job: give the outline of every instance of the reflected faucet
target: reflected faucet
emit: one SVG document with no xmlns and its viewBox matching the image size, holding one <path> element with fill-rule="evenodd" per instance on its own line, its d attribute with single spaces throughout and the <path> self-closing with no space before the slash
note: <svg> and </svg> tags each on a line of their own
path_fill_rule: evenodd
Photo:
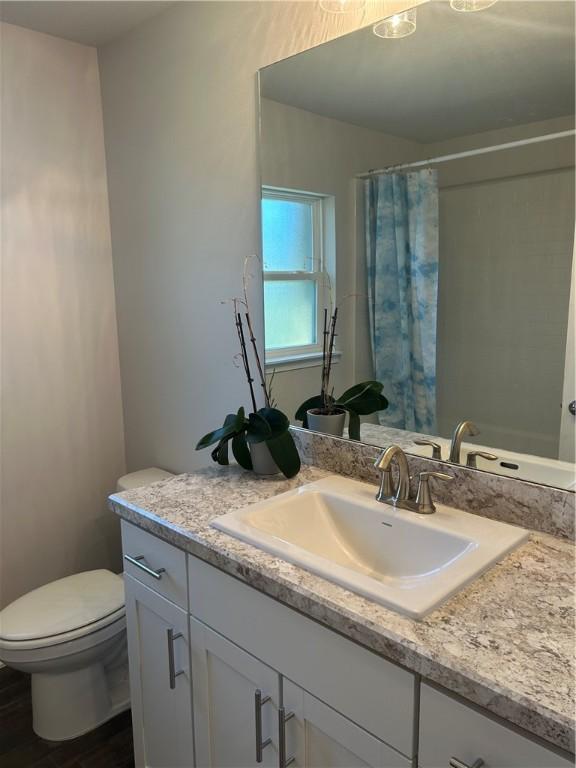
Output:
<svg viewBox="0 0 576 768">
<path fill-rule="evenodd" d="M 461 463 L 461 445 L 465 435 L 476 436 L 480 434 L 479 430 L 473 422 L 465 420 L 458 424 L 453 433 L 449 457 L 449 461 L 453 463 Z"/>
</svg>

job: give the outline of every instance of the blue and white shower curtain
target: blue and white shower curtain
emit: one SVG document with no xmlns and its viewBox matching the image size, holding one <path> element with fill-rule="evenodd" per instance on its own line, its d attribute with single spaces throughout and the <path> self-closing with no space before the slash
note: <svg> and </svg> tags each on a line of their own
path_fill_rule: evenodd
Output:
<svg viewBox="0 0 576 768">
<path fill-rule="evenodd" d="M 376 379 L 384 384 L 384 393 L 389 401 L 388 409 L 380 413 L 380 422 L 388 426 L 430 434 L 436 434 L 436 335 L 438 276 L 438 184 L 436 171 L 427 169 L 416 172 L 383 174 L 369 178 L 365 183 L 366 248 L 369 314 L 372 348 Z"/>
</svg>

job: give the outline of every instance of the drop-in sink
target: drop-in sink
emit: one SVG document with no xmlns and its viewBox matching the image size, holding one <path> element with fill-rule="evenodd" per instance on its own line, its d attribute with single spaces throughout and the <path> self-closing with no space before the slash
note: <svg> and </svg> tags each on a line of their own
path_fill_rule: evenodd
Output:
<svg viewBox="0 0 576 768">
<path fill-rule="evenodd" d="M 395 508 L 375 501 L 375 486 L 340 477 L 329 477 L 217 518 L 211 525 L 217 528 L 386 606 L 415 618 L 422 617 L 494 564 L 527 538 L 529 532 L 519 528 L 437 504 L 435 515 L 423 515 Z"/>
</svg>

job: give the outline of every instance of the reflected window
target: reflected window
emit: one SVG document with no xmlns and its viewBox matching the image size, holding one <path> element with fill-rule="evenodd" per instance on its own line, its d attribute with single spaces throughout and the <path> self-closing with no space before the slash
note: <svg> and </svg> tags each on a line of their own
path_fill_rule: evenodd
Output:
<svg viewBox="0 0 576 768">
<path fill-rule="evenodd" d="M 262 224 L 266 358 L 269 363 L 280 360 L 315 354 L 321 350 L 321 330 L 319 326 L 325 306 L 329 306 L 331 282 L 326 270 L 326 240 L 325 235 L 327 197 L 295 191 L 264 188 L 262 198 Z"/>
</svg>

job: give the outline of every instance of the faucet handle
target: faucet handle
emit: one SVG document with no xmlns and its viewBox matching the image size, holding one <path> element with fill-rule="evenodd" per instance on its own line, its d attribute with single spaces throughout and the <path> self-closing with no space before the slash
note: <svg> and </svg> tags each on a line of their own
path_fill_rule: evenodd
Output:
<svg viewBox="0 0 576 768">
<path fill-rule="evenodd" d="M 479 457 L 489 461 L 494 461 L 499 458 L 497 455 L 490 453 L 482 451 L 472 451 L 468 452 L 466 466 L 470 468 L 477 468 L 477 457 Z"/>
<path fill-rule="evenodd" d="M 417 512 L 423 514 L 431 514 L 435 512 L 435 506 L 432 499 L 429 484 L 429 479 L 433 477 L 440 480 L 447 481 L 453 481 L 453 476 L 440 472 L 425 472 L 419 473 L 419 481 L 415 503 Z"/>
<path fill-rule="evenodd" d="M 432 459 L 442 460 L 441 445 L 437 443 L 427 439 L 415 439 L 414 442 L 415 444 L 421 446 L 430 446 L 433 448 L 432 455 Z"/>
</svg>

